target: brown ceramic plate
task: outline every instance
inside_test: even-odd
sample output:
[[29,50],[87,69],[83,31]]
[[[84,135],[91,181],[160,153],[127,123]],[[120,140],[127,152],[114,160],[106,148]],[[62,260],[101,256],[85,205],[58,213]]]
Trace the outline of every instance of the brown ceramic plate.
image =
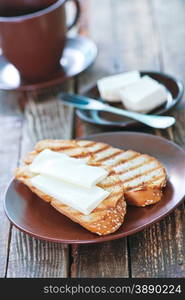
[[[183,87],[183,83],[177,79],[169,75],[160,72],[148,71],[140,71],[141,76],[147,75],[151,77],[156,80],[163,85],[164,85],[167,90],[168,94],[167,101],[161,106],[149,113],[160,115],[164,114],[171,109],[175,107],[182,97],[184,89]],[[144,125],[136,121],[118,115],[105,112],[83,110],[78,109],[77,112],[78,117],[87,122],[98,125],[108,128],[133,128],[136,126],[144,126]],[[85,92],[85,95],[91,98],[94,98],[100,101],[104,101],[101,99],[96,85]],[[117,104],[116,107],[123,108],[122,104]]]
[[57,85],[63,83],[67,79],[74,76],[79,74],[89,67],[94,61],[97,55],[97,48],[94,42],[88,38],[79,36],[73,38],[68,38],[66,42],[66,46],[62,57],[60,62],[61,68],[56,74],[52,74],[49,78],[47,73],[47,79],[42,81],[32,84],[21,79],[19,71],[9,62],[5,58],[1,53],[1,48],[0,51],[0,90],[10,90],[31,91],[35,90],[49,87]]
[[5,212],[9,219],[16,227],[32,236],[45,240],[62,243],[95,243],[118,239],[133,234],[162,219],[174,209],[182,200],[185,194],[185,187],[184,183],[185,173],[185,153],[180,147],[169,141],[163,138],[146,134],[131,132],[112,132],[86,137],[86,139],[104,142],[123,149],[131,149],[151,155],[160,160],[165,166],[167,170],[169,178],[168,183],[165,189],[163,199],[157,204],[143,208],[133,207],[128,207],[124,224],[120,228],[117,232],[106,236],[98,236],[88,231],[61,214],[34,194],[24,185],[15,181],[11,183],[7,191],[5,199]]

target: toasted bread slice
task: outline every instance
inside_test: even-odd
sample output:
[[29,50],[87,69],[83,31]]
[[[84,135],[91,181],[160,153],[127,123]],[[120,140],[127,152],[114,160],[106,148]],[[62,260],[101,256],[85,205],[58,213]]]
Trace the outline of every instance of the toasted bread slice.
[[[89,164],[96,165],[96,161],[93,160],[90,152],[86,149],[81,146],[78,146],[76,142],[74,141],[45,140],[40,142],[36,144],[35,150],[29,153],[26,158],[23,166],[17,169],[16,174],[16,179],[17,179],[25,184],[35,193],[44,200],[48,202],[56,209],[60,212],[68,217],[72,220],[78,223],[88,230],[99,235],[104,235],[109,234],[114,232],[122,225],[126,211],[126,203],[124,199],[123,186],[122,188],[121,182],[119,185],[119,176],[110,174],[112,173],[109,170],[109,174],[106,179],[102,180],[98,185],[103,188],[110,192],[110,195],[95,208],[89,215],[85,215],[74,209],[68,206],[63,204],[56,199],[49,196],[37,189],[32,185],[30,180],[34,175],[29,170],[28,166],[33,160],[39,152],[45,149],[52,149],[52,150],[65,153],[73,157],[90,159]],[[108,170],[110,168],[104,167]]]
[[163,192],[163,188],[165,187],[167,179],[166,171],[163,165],[155,158],[145,154],[141,154],[132,150],[128,150],[126,151],[115,148],[107,144],[103,143],[88,141],[77,141],[78,146],[85,148],[88,156],[90,152],[92,159],[103,166],[108,166],[112,168],[112,175],[118,174],[124,188],[124,193],[126,202],[131,205],[138,206],[144,206],[148,205],[153,204],[161,200]]
[[51,150],[64,152],[73,157],[82,158],[93,159],[93,161],[101,165],[112,167],[112,174],[118,174],[124,188],[125,199],[128,204],[136,206],[144,206],[154,204],[161,200],[163,192],[163,188],[165,187],[167,179],[166,171],[163,165],[155,158],[145,154],[141,154],[132,150],[125,151],[111,146],[107,144],[93,141],[83,140],[44,140],[37,143],[35,147],[35,151],[28,155],[26,159],[26,163],[30,163],[35,155],[46,148],[46,144]]

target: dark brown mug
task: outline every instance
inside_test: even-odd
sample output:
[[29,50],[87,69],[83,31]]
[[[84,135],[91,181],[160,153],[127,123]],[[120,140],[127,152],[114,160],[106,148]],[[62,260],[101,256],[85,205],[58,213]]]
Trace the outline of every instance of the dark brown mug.
[[[17,9],[17,16],[13,16],[9,17],[5,16],[1,16],[1,10],[0,13],[0,46],[3,54],[19,71],[23,79],[30,82],[35,82],[39,80],[46,79],[51,76],[51,73],[55,73],[60,67],[60,60],[65,46],[67,29],[68,30],[76,24],[80,14],[80,6],[78,0],[55,0],[54,3],[42,9],[35,12],[22,15],[18,15],[18,6]],[[65,3],[68,1],[73,1],[76,5],[76,14],[73,23],[67,27],[66,22]],[[47,0],[44,1],[46,4]]]
[[47,7],[57,1],[58,0],[0,0],[0,15],[3,16],[14,16],[27,14]]

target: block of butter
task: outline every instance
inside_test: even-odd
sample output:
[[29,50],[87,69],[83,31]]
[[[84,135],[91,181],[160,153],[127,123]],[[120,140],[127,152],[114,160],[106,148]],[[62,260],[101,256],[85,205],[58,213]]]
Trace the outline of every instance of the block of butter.
[[90,189],[81,187],[77,185],[74,185],[52,177],[41,175],[36,175],[30,179],[33,186],[40,190],[42,192],[54,198],[60,202],[69,206],[77,210],[86,215],[90,214],[110,193],[101,188],[97,186],[94,186]]
[[72,158],[66,155],[61,153],[57,153],[48,149],[46,149],[39,153],[33,161],[29,168],[32,173],[49,176],[66,182],[72,184],[88,188],[91,188],[106,177],[107,177],[108,173],[104,168],[92,166],[87,165],[84,161],[80,159]]
[[128,72],[115,75],[111,76],[105,77],[97,81],[97,85],[101,98],[108,101],[113,102],[121,102],[120,95],[120,90],[125,88],[126,87],[140,79],[140,73],[137,71],[130,71],[132,72]]
[[148,76],[143,76],[141,79],[131,85],[120,91],[120,95],[122,102],[126,109],[133,111],[140,112],[148,112],[152,110],[166,102],[167,98],[167,93],[165,87],[161,84],[159,83],[155,80]]
[[39,173],[39,169],[43,167],[47,162],[51,161],[60,160],[71,163],[76,164],[84,164],[86,163],[85,160],[81,159],[75,159],[69,156],[64,153],[56,152],[49,149],[44,149],[46,150],[41,151],[34,159],[32,163],[29,167],[32,173]]

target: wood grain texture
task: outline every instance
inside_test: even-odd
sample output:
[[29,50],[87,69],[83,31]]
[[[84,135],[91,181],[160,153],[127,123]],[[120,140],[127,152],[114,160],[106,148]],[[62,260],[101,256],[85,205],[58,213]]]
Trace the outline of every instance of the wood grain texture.
[[[184,70],[185,60],[185,42],[184,44],[185,36],[185,2],[182,0],[172,0],[168,1],[168,6],[165,5],[164,1],[152,1],[152,3],[156,25],[158,29],[162,55],[163,65],[165,72],[168,72],[180,79],[185,84]],[[175,125],[172,129],[172,134],[171,139],[172,139],[184,148],[185,142],[185,133],[184,129],[185,119],[185,93],[183,99],[172,113],[175,117],[177,121]]]
[[16,116],[21,116],[22,112],[21,113],[22,107],[22,103],[24,98],[24,94],[20,92],[16,91],[1,91],[0,89],[0,115],[7,116],[13,116],[18,115]]
[[13,227],[11,242],[10,255],[9,260],[7,277],[15,278],[19,277],[24,278],[35,278],[56,277],[67,277],[68,275],[69,262],[68,251],[68,246],[55,243],[50,243],[33,238],[25,234],[14,228]]
[[159,69],[160,65],[160,49],[158,41],[158,34],[156,30],[154,22],[151,8],[150,4],[150,0],[141,0],[143,1],[132,0],[132,3],[128,0],[123,1],[119,0],[117,1],[112,1],[111,5],[112,7],[112,19],[113,34],[114,38],[113,41],[114,53],[116,68],[117,72],[133,70],[151,70],[149,69],[155,70]]
[[104,277],[108,278],[115,277],[113,278],[120,277],[125,278],[129,277],[128,264],[128,257],[126,244],[127,242],[126,238],[118,240],[99,244],[87,245],[82,245],[78,247],[74,246],[72,253],[73,261],[71,269],[71,277],[92,278],[99,278]]
[[[110,0],[90,0],[86,6],[86,16],[83,17],[88,22],[88,26],[81,22],[86,29],[85,34],[90,36],[96,43],[98,47],[99,53],[95,63],[90,70],[80,77],[79,83],[80,85],[79,91],[83,92],[91,86],[101,77],[133,69],[158,69],[160,64],[159,57],[160,54],[159,45],[156,41],[159,39],[153,23],[151,8],[149,4],[150,1],[144,0],[139,1],[133,0],[131,5],[130,0],[116,0],[118,1]],[[83,33],[83,28],[81,30]]]
[[[88,36],[94,40],[97,45],[98,49],[98,55],[95,62],[91,68],[83,74],[78,77],[77,84],[77,90],[79,93],[83,93],[96,84],[96,80],[108,74],[112,74],[116,72],[115,64],[114,59],[114,50],[111,42],[113,38],[112,23],[112,13],[111,9],[112,1],[108,0],[95,1],[89,0],[91,1],[81,1],[82,5],[82,16],[80,24],[79,31],[84,35]],[[88,123],[84,124],[78,119],[78,126],[76,132],[76,136],[88,135],[102,132],[102,128]],[[105,132],[108,130],[104,128]]]
[[185,272],[184,263],[184,235],[185,233],[183,224],[184,220],[184,210],[180,206],[174,213],[167,217],[162,221],[152,226],[148,229],[131,237],[130,240],[130,245],[132,273],[132,277],[136,277],[140,278],[147,277],[157,278],[160,277],[184,277]]
[[[90,73],[85,81],[83,76],[79,82],[81,92],[88,84],[88,80],[94,82],[103,75],[113,73],[134,69],[162,70],[169,71],[166,65],[171,59],[171,74],[183,74],[175,71],[177,67],[174,58],[169,54],[177,44],[174,43],[175,37],[175,33],[179,30],[175,25],[175,21],[178,17],[178,10],[182,9],[182,0],[180,5],[176,11],[173,27],[174,32],[173,47],[169,50],[166,45],[166,51],[161,43],[165,43],[165,38],[170,40],[170,35],[160,27],[162,22],[164,27],[166,23],[170,22],[170,17],[167,21],[164,15],[169,8],[160,0],[151,2],[146,0],[131,2],[127,0],[123,1],[106,1],[106,5],[102,2],[102,11],[105,12],[103,21],[95,10],[95,6],[101,8],[99,3],[95,1],[90,1],[89,34],[99,43],[99,59]],[[78,251],[75,251],[75,257],[74,261],[77,265],[74,269],[75,276],[84,277],[86,273],[93,277],[97,273],[101,276],[109,276],[109,267],[112,263],[112,277],[117,276],[123,277],[129,275],[133,277],[183,277],[185,274],[183,260],[184,262],[184,214],[181,206],[172,214],[161,222],[156,224],[145,230],[128,238],[128,254],[120,260],[120,264],[116,264],[114,258],[108,256],[106,260],[108,246],[104,250],[103,246],[98,245],[97,252],[93,250],[93,256],[92,261],[98,261],[98,269],[96,263],[93,269],[88,264],[88,270],[85,269],[88,259],[88,253],[91,253],[91,246],[81,246]],[[184,132],[183,128],[184,112],[182,111],[175,128],[164,132],[157,133],[172,139],[175,134],[175,138],[180,144],[184,144]],[[80,133],[90,134],[95,132],[101,132],[95,126],[85,125],[82,129],[82,124],[80,127]],[[118,246],[115,253],[114,243],[112,243],[113,253],[119,255],[123,249]],[[123,275],[123,271],[125,267],[125,259],[129,257],[129,267]],[[104,253],[103,258],[97,260],[96,253]],[[159,16],[160,5],[163,7],[160,18]],[[172,7],[177,1],[170,1],[172,11]],[[179,112],[176,111],[175,115],[179,117]],[[95,19],[97,26],[93,26]],[[172,63],[176,66],[174,69]],[[180,127],[180,131],[176,129]],[[158,16],[159,20],[155,17]],[[106,31],[106,37],[104,37]]]
[[184,54],[185,50],[185,42],[184,44],[185,36],[185,29],[184,25],[185,21],[185,2],[182,0],[169,0],[167,6],[165,1],[157,0],[152,0],[151,5],[153,9],[153,14],[158,33],[160,44],[161,50],[162,64],[165,71],[175,76],[176,76],[184,81],[184,70],[185,58]]
[[0,169],[0,227],[1,236],[0,241],[0,277],[5,277],[6,271],[8,254],[9,240],[10,225],[8,220],[5,215],[3,207],[4,195],[7,186],[12,178],[15,169],[18,163],[20,146],[22,133],[22,120],[17,117],[6,117],[0,116],[0,154],[1,158]]
[[[4,215],[1,201],[0,212],[0,227],[3,233],[0,243],[0,277],[64,277],[185,277],[185,232],[184,203],[169,216],[160,222],[135,235],[115,241],[94,245],[69,246],[37,240],[15,229],[11,230],[8,222]],[[82,16],[79,26],[81,34],[88,35],[94,39],[99,49],[99,55],[93,67],[80,76],[75,83],[77,93],[87,89],[101,77],[107,75],[133,69],[150,69],[168,72],[184,80],[185,48],[185,4],[183,0],[169,0],[167,5],[164,0],[131,0],[100,0],[81,0],[82,6]],[[56,94],[61,90],[74,90],[73,81],[70,81],[68,85],[35,93],[22,94],[1,92],[0,105],[0,113],[8,115],[15,114],[19,117],[13,117],[0,118],[1,154],[3,164],[0,170],[2,174],[0,198],[7,182],[17,164],[18,158],[32,148],[36,141],[45,138],[71,138],[74,132],[78,136],[102,132],[102,128],[90,125],[77,120],[76,126],[73,126],[74,116],[73,111],[64,107],[56,98]],[[178,119],[175,126],[165,131],[155,131],[156,134],[175,141],[185,149],[185,106],[184,99],[172,113]],[[24,127],[20,117],[24,108]]]
[[[96,84],[96,82],[99,78],[113,74],[136,69],[141,70],[158,70],[160,66],[160,54],[157,31],[153,23],[151,8],[149,1],[145,0],[140,1],[134,0],[132,2],[132,6],[129,0],[121,1],[123,0],[106,0],[100,1],[96,0],[86,3],[86,15],[84,18],[89,24],[85,26],[85,21],[81,22],[85,29],[85,34],[89,35],[97,44],[99,52],[98,56],[92,68],[82,75],[80,77],[78,81],[78,92],[83,93]],[[104,131],[110,131],[110,128],[103,128],[90,124],[86,123],[84,128],[84,134],[82,128],[80,133],[86,135],[97,133]],[[148,128],[143,130],[144,131],[153,132]],[[83,28],[81,30],[83,33]]]
[[[69,274],[69,249],[67,245],[46,242],[38,240],[27,235],[14,228],[12,231],[12,236],[10,244],[10,252],[7,273],[7,277],[24,277],[28,278],[37,277],[67,277]],[[28,100],[26,105],[24,114],[25,118],[21,148],[21,159],[27,151],[31,150],[33,146],[38,140],[50,138],[60,139],[67,138],[71,138],[73,127],[73,110],[63,106],[63,105],[54,95],[53,90],[51,90],[49,95],[48,91],[46,96],[41,94],[39,95],[31,93],[27,94]],[[73,86],[73,82],[71,81],[60,89],[71,90]]]
[[[114,53],[114,32],[112,26],[112,11],[113,1],[108,0],[96,1],[98,0],[88,1],[85,7],[86,11],[84,11],[80,29],[83,33],[87,34],[96,41],[99,49],[99,54],[97,59],[92,68],[82,75],[80,77],[78,81],[78,91],[81,92],[88,88],[93,82],[95,83],[97,79],[107,74],[115,73],[117,69],[116,59]],[[127,239],[121,239],[123,240],[94,245],[90,245],[72,246],[72,254],[71,277],[129,277],[128,272]],[[76,132],[77,136],[87,135],[102,132],[102,128],[88,124],[83,123],[78,120],[78,126]],[[83,25],[86,28],[83,30]],[[88,20],[88,26],[86,23]]]
[[112,25],[112,21],[111,0],[100,0],[102,1],[95,0],[81,2],[86,6],[82,9],[83,13],[82,16],[83,20],[81,20],[80,26],[79,30],[93,39],[97,45],[98,49],[98,56],[95,62],[91,68],[86,72],[79,77],[79,91],[81,92],[87,89],[94,84],[95,84],[97,79],[100,78],[108,73],[109,74],[115,73],[115,67],[113,59],[114,57],[114,50],[111,42],[113,38]]
[[173,114],[177,121],[175,126],[173,127],[172,132],[172,139],[184,149],[185,149],[185,132],[184,128],[185,122],[185,104],[184,106],[176,110]]
[[[154,225],[150,228],[130,238],[130,245],[132,273],[133,277],[185,277],[185,234],[184,203],[161,222]],[[169,1],[167,6],[163,1],[157,0],[150,3],[152,12],[154,25],[158,33],[158,39],[160,43],[161,50],[160,59],[162,71],[169,73],[183,79],[184,76],[182,68],[184,59],[184,48],[185,46],[183,41],[185,32],[184,28],[185,20],[184,1]],[[183,101],[173,113],[177,121],[175,126],[165,131],[156,132],[157,134],[166,137],[184,147],[185,143],[184,125],[185,123],[184,113],[185,111]]]

